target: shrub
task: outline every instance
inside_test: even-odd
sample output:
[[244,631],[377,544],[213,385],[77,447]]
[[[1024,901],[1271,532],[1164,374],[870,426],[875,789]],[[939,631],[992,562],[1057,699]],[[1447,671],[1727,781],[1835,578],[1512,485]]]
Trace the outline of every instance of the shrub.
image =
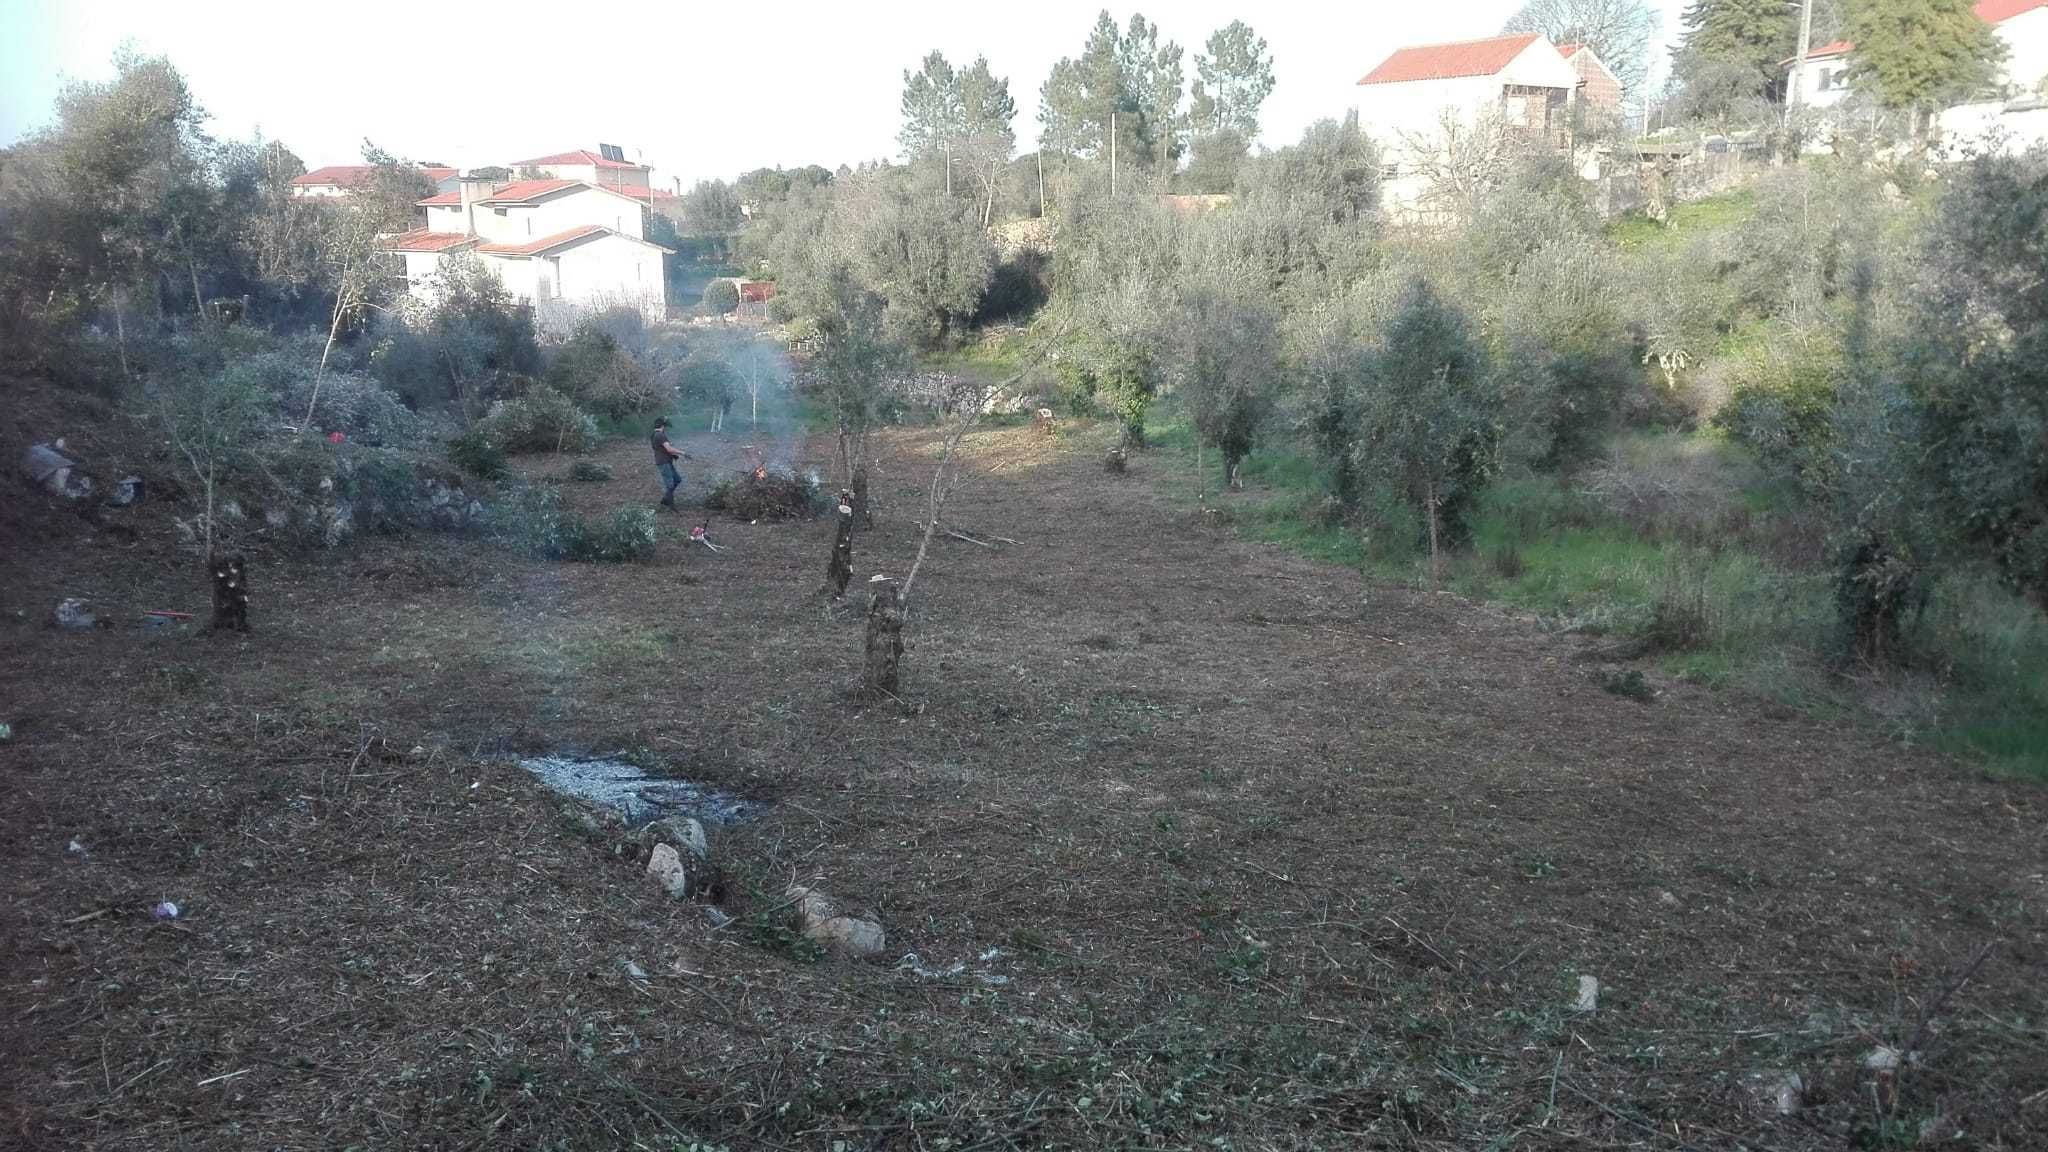
[[517,399],[499,404],[478,426],[486,437],[507,452],[586,452],[601,436],[596,422],[565,395],[555,389],[543,386],[533,388]]
[[613,470],[607,465],[587,459],[579,459],[573,462],[569,470],[569,479],[581,482],[603,482],[613,479]]
[[504,451],[487,433],[486,429],[480,426],[471,428],[449,442],[448,455],[450,462],[464,473],[482,480],[495,480],[503,478],[509,471]]
[[608,421],[626,421],[645,414],[656,406],[655,390],[639,363],[623,350],[610,332],[594,322],[586,321],[553,353],[544,376],[545,384],[571,399],[576,405]]
[[1657,694],[1639,669],[1608,669],[1600,673],[1598,679],[1602,688],[1611,694],[1642,703],[1652,702]]
[[601,562],[625,562],[647,560],[655,553],[656,521],[651,508],[618,509],[605,520],[594,522],[561,510],[559,490],[544,486],[525,486],[505,495],[490,515],[489,527],[494,536],[528,554],[543,559]]
[[729,279],[716,279],[707,285],[701,297],[700,308],[707,315],[727,315],[736,310],[740,302],[738,288]]
[[1794,333],[1764,342],[1744,352],[1728,367],[1729,401],[1713,417],[1714,425],[1754,449],[1765,462],[1799,476],[1813,476],[1824,464],[1831,445],[1831,423],[1842,363],[1841,347],[1833,336],[1822,331]]

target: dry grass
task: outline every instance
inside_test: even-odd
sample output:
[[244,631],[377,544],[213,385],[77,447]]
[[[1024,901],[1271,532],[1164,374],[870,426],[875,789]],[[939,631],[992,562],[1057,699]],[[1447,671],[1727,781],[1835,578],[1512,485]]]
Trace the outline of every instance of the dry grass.
[[[940,538],[917,585],[903,699],[873,706],[855,696],[860,624],[813,599],[830,547],[830,523],[714,524],[720,555],[687,543],[688,517],[667,519],[652,567],[553,566],[442,538],[386,543],[324,565],[257,556],[252,638],[58,634],[37,624],[63,593],[126,609],[194,606],[203,591],[157,523],[128,545],[71,533],[7,561],[0,587],[0,699],[17,735],[0,753],[11,791],[0,838],[10,881],[0,1039],[6,1140],[25,1148],[633,1147],[848,1148],[1834,1148],[1952,1125],[1978,1147],[2031,1148],[2048,1141],[2048,1045],[2039,1031],[2048,841],[2039,792],[1682,684],[1648,707],[1611,695],[1571,665],[1569,642],[1448,597],[1363,588],[1355,575],[1247,543],[1154,494],[1143,454],[1115,481],[1086,429],[1051,443],[1015,428],[976,434],[948,522],[1021,542],[992,549]],[[503,753],[548,748],[617,749],[769,804],[768,815],[717,838],[739,920],[725,929],[654,891],[633,860],[590,842]],[[795,874],[882,918],[893,954],[970,968],[943,978],[818,959],[779,928],[772,897]],[[908,564],[935,433],[890,435],[877,473],[878,525],[855,542],[856,580]],[[1901,1081],[1863,1070],[1865,1050],[1904,1039],[1975,947],[1996,940],[1991,959],[1948,1003]],[[659,496],[644,444],[608,449],[617,479],[564,491],[586,513]],[[1805,1076],[1810,1106],[1784,1119],[1752,1103],[1743,1077],[1772,1068]],[[1570,1011],[1580,973],[1604,985],[1598,1014]],[[152,923],[142,910],[167,897],[188,909],[177,923]]]

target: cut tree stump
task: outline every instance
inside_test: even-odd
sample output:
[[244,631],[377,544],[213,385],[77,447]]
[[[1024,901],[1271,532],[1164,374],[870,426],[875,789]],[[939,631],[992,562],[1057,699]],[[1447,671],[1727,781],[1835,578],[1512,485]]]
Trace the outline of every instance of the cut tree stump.
[[898,692],[900,662],[903,651],[901,633],[904,622],[903,600],[895,582],[879,575],[872,583],[866,630],[864,685],[870,692],[894,695]]
[[851,492],[842,502],[850,505],[854,516],[858,519],[863,528],[870,529],[874,528],[869,490],[869,482],[865,466],[855,469],[851,478]]
[[827,570],[827,585],[835,599],[843,597],[852,575],[852,546],[855,518],[854,493],[842,491],[837,508],[836,535]]
[[212,557],[208,563],[212,581],[213,610],[211,628],[216,631],[230,629],[243,632],[249,631],[246,565],[242,555],[237,554],[226,557]]

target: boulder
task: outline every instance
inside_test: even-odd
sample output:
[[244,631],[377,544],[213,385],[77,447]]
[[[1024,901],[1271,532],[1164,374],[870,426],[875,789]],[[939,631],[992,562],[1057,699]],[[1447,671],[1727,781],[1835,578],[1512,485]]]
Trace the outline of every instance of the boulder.
[[702,824],[694,818],[679,816],[672,816],[657,822],[671,843],[684,850],[698,861],[705,861],[709,859],[708,841]]
[[803,936],[837,954],[859,959],[870,959],[882,954],[886,946],[886,936],[881,926],[874,921],[840,914],[831,899],[816,890],[800,886],[793,886],[786,892]]
[[860,959],[868,959],[881,955],[885,947],[885,934],[880,925],[868,920],[844,916],[836,916],[824,920],[804,930],[805,937],[839,954]]
[[144,481],[140,476],[130,475],[116,482],[108,497],[108,503],[114,507],[128,507],[142,502],[144,494]]
[[664,844],[654,846],[648,862],[647,871],[671,897],[681,899],[687,896],[688,888],[687,874],[680,857],[674,848]]

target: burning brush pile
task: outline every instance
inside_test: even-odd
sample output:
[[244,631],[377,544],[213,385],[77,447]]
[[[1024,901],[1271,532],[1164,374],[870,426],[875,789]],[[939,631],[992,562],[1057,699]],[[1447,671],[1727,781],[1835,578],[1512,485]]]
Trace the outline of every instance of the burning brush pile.
[[742,520],[788,520],[815,517],[827,507],[829,499],[816,475],[778,472],[757,464],[751,469],[720,481],[705,497],[703,507]]

